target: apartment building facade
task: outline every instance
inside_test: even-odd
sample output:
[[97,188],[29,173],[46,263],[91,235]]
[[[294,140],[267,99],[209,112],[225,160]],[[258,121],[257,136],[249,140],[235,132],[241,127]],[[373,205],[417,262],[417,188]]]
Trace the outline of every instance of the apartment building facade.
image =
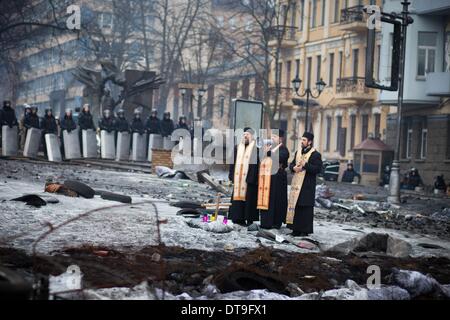
[[[95,38],[93,34],[85,36],[89,33],[64,32],[55,34],[48,29],[43,31],[43,41],[32,45],[29,49],[17,53],[18,70],[17,75],[19,79],[15,101],[18,110],[21,110],[24,104],[37,105],[39,114],[43,115],[45,108],[52,108],[56,117],[60,117],[66,108],[70,108],[75,112],[85,103],[89,103],[99,110],[98,105],[99,98],[91,92],[87,92],[85,86],[76,79],[73,74],[78,66],[87,65],[99,71],[98,63],[100,59],[90,47]],[[96,26],[95,32],[100,33],[107,39],[112,36],[116,19],[112,2],[98,0],[94,1],[79,0],[75,2],[71,1],[59,1],[53,5],[60,23],[64,23],[67,6],[75,4],[81,8],[81,28]],[[48,16],[52,9],[48,1],[41,1],[37,0],[32,13],[44,17]],[[137,36],[126,40],[126,45],[130,51],[140,51],[142,39]],[[129,69],[142,69],[143,61],[136,61],[126,64]],[[119,94],[119,88],[112,86],[110,88],[115,99]],[[147,16],[145,22],[149,26],[154,25],[154,17]],[[95,118],[100,116],[98,112],[94,114]],[[150,67],[155,67],[153,63]]]
[[[309,130],[315,134],[315,146],[322,154],[324,159],[336,159],[340,161],[342,170],[346,162],[353,159],[353,147],[371,136],[386,140],[386,120],[390,107],[378,104],[378,92],[364,86],[366,34],[367,30],[366,17],[362,10],[365,5],[374,4],[382,7],[382,1],[322,0],[300,0],[294,2],[294,6],[288,11],[286,32],[278,67],[281,71],[276,76],[274,71],[272,76],[273,84],[282,87],[282,113],[278,116],[287,121],[290,140],[287,145],[292,148],[298,148],[295,137],[305,132],[306,97],[297,96],[292,88],[292,81],[297,75],[302,80],[299,94],[309,88],[317,95],[316,84],[321,78],[327,85],[318,99],[311,98],[309,104]],[[380,36],[378,32],[375,56],[378,57],[380,52]],[[375,71],[379,66],[379,59],[375,58]],[[295,105],[291,99],[295,98]]]
[[[450,2],[443,0],[422,1],[412,0],[410,9],[414,23],[409,26],[407,31],[405,69],[404,102],[402,116],[400,143],[400,164],[401,174],[412,168],[417,168],[425,184],[429,186],[433,184],[435,176],[443,174],[448,184],[450,176],[450,30]],[[395,146],[397,135],[396,130],[397,108],[397,92],[382,91],[380,95],[380,101],[382,105],[391,106],[392,113],[387,117],[387,141],[390,146]],[[381,66],[389,66],[392,29],[383,27],[382,32],[381,53]],[[401,0],[385,1],[385,12],[401,11]],[[389,81],[388,68],[380,68],[380,81]]]

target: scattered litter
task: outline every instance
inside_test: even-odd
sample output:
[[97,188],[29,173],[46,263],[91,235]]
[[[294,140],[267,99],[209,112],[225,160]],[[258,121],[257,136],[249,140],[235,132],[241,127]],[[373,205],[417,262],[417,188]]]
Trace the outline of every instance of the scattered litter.
[[114,193],[107,191],[97,191],[99,192],[102,199],[111,201],[115,201],[123,203],[132,203],[132,198],[129,196],[122,195],[120,194]]
[[25,202],[27,206],[28,205],[33,206],[38,208],[47,204],[47,202],[39,196],[34,194],[29,194],[16,198],[10,200],[12,201],[16,201]]
[[203,222],[202,220],[198,219],[190,219],[186,220],[187,225],[193,228],[198,228],[209,232],[218,233],[228,233],[232,231],[233,227],[229,222],[226,224],[223,222],[218,221],[208,222]]

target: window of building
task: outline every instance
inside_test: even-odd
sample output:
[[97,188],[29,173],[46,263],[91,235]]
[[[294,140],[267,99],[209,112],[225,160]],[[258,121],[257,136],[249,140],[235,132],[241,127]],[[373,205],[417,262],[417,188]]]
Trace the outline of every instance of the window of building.
[[356,126],[356,114],[355,116],[354,114],[350,116],[350,150],[352,150],[355,144],[355,140]]
[[423,78],[427,75],[425,73],[434,72],[435,68],[436,45],[437,39],[437,32],[419,32],[418,39],[418,55],[417,78]]
[[99,17],[99,24],[100,28],[111,29],[112,29],[113,23],[113,18],[111,13],[101,13]]
[[374,125],[375,129],[374,134],[376,139],[381,137],[380,132],[381,116],[380,114],[375,114],[374,117],[375,127]]
[[404,121],[403,125],[402,146],[403,146],[402,151],[402,158],[405,159],[409,159],[411,158],[412,144],[412,135],[413,137],[412,123],[411,118],[407,117]]
[[339,21],[340,13],[340,0],[334,0],[334,8],[333,23],[335,23]]
[[342,126],[342,116],[337,116],[336,119],[336,152],[339,149],[341,141],[340,140],[340,133]]
[[316,81],[319,81],[321,77],[321,55],[318,55],[316,58],[317,65],[316,74]]
[[299,30],[302,31],[303,29],[304,16],[305,16],[304,10],[305,0],[300,0],[300,4],[299,21]]
[[247,78],[243,80],[242,85],[242,96],[244,99],[248,99],[249,97],[250,81],[250,80],[251,79]]
[[252,30],[252,21],[248,20],[247,22],[246,20],[245,29],[247,32],[251,32]]
[[361,137],[361,141],[363,141],[367,139],[368,137],[368,132],[369,116],[367,115],[362,115],[362,126]]
[[219,28],[223,28],[224,26],[224,17],[222,16],[218,16],[217,19],[217,24]]
[[343,64],[343,52],[341,51],[339,51],[339,59],[338,63],[339,73],[339,78],[342,78],[343,74],[342,76]]
[[359,56],[359,49],[353,49],[353,77],[357,77],[358,75]]
[[330,53],[329,56],[329,72],[328,85],[331,87],[335,86],[334,85],[334,53]]
[[312,4],[311,2],[312,7],[311,9],[310,26],[311,28],[315,28],[316,27],[317,17],[317,0],[312,0]]
[[236,19],[233,17],[229,19],[229,24],[231,31],[235,31],[236,29]]
[[331,133],[332,120],[331,116],[327,116],[326,136],[326,146],[325,151],[330,151],[330,147]]
[[325,23],[325,14],[326,10],[325,12],[326,6],[326,0],[322,0],[321,3],[321,21],[320,25],[323,26]]
[[291,61],[287,61],[286,66],[286,87],[290,87],[288,86],[290,85],[292,80],[291,75],[292,62]]
[[426,128],[423,128],[421,134],[421,149],[420,151],[421,159],[425,159],[427,154],[427,134],[428,132]]
[[296,70],[295,68],[296,72],[295,75],[298,76],[300,75],[300,59],[296,59],[295,62],[295,66]]
[[425,116],[420,123],[420,125],[418,133],[418,150],[417,155],[419,159],[425,159],[427,154],[427,137],[428,133],[427,126],[427,121]]
[[224,114],[224,110],[225,98],[224,96],[220,96],[219,100],[220,116],[222,118]]
[[280,63],[278,63],[278,75],[276,86],[281,87],[282,85],[282,69],[283,65],[280,61]]
[[380,65],[381,49],[381,45],[377,45],[377,65],[375,69],[376,74],[375,77],[375,78],[378,82],[380,78],[379,79],[380,71]]
[[312,64],[312,57],[308,57],[307,60],[307,77],[306,87],[309,88],[310,88],[311,80]]

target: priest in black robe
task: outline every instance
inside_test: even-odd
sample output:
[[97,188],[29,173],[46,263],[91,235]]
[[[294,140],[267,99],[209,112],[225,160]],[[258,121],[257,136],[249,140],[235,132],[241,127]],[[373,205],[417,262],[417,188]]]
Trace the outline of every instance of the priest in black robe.
[[245,128],[243,138],[240,144],[234,150],[234,162],[230,165],[229,176],[230,181],[232,181],[234,185],[231,205],[228,216],[234,223],[244,226],[248,226],[259,219],[259,214],[257,208],[258,182],[259,158],[253,129],[249,128]]
[[316,177],[322,170],[322,162],[321,155],[318,151],[314,149],[313,144],[314,135],[306,131],[301,139],[301,150],[296,152],[294,158],[289,167],[294,174],[288,201],[288,208],[286,220],[288,227],[293,230],[291,236],[306,236],[313,233],[313,221],[316,186]]
[[278,163],[272,162],[272,174],[270,178],[269,197],[268,201],[269,203],[268,210],[260,209],[260,227],[266,229],[279,229],[285,221],[286,217],[288,202],[288,186],[286,169],[288,167],[289,151],[284,144],[285,132],[281,130],[272,130],[271,141],[272,139],[272,145],[265,149],[266,155],[267,157],[271,157],[273,161],[278,161]]

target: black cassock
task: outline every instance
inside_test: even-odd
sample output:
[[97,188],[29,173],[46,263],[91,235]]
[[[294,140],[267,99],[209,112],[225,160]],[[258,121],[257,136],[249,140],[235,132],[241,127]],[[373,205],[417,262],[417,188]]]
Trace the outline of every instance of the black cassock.
[[[269,208],[268,210],[260,210],[261,227],[267,229],[276,228],[280,228],[283,222],[285,222],[288,204],[288,188],[286,168],[288,167],[289,151],[283,144],[277,151],[279,159],[279,169],[275,175],[271,175],[270,187]],[[273,154],[269,150],[268,155],[273,157]]]
[[[295,214],[293,224],[287,226],[294,231],[310,234],[313,233],[313,221],[316,186],[316,177],[322,170],[322,162],[321,155],[318,151],[314,151],[305,165],[304,168],[306,172],[302,188],[297,201],[295,209]],[[294,159],[289,166],[291,171],[294,172],[293,169],[296,164],[295,161],[297,154],[295,154]]]
[[[228,217],[235,223],[248,225],[255,221],[259,220],[259,216],[257,208],[258,184],[259,160],[258,150],[255,145],[253,149],[246,179],[247,186],[246,197],[246,201],[231,201],[231,208],[230,206]],[[234,149],[234,163],[230,165],[229,178],[234,183],[234,174],[237,152],[237,146]]]

